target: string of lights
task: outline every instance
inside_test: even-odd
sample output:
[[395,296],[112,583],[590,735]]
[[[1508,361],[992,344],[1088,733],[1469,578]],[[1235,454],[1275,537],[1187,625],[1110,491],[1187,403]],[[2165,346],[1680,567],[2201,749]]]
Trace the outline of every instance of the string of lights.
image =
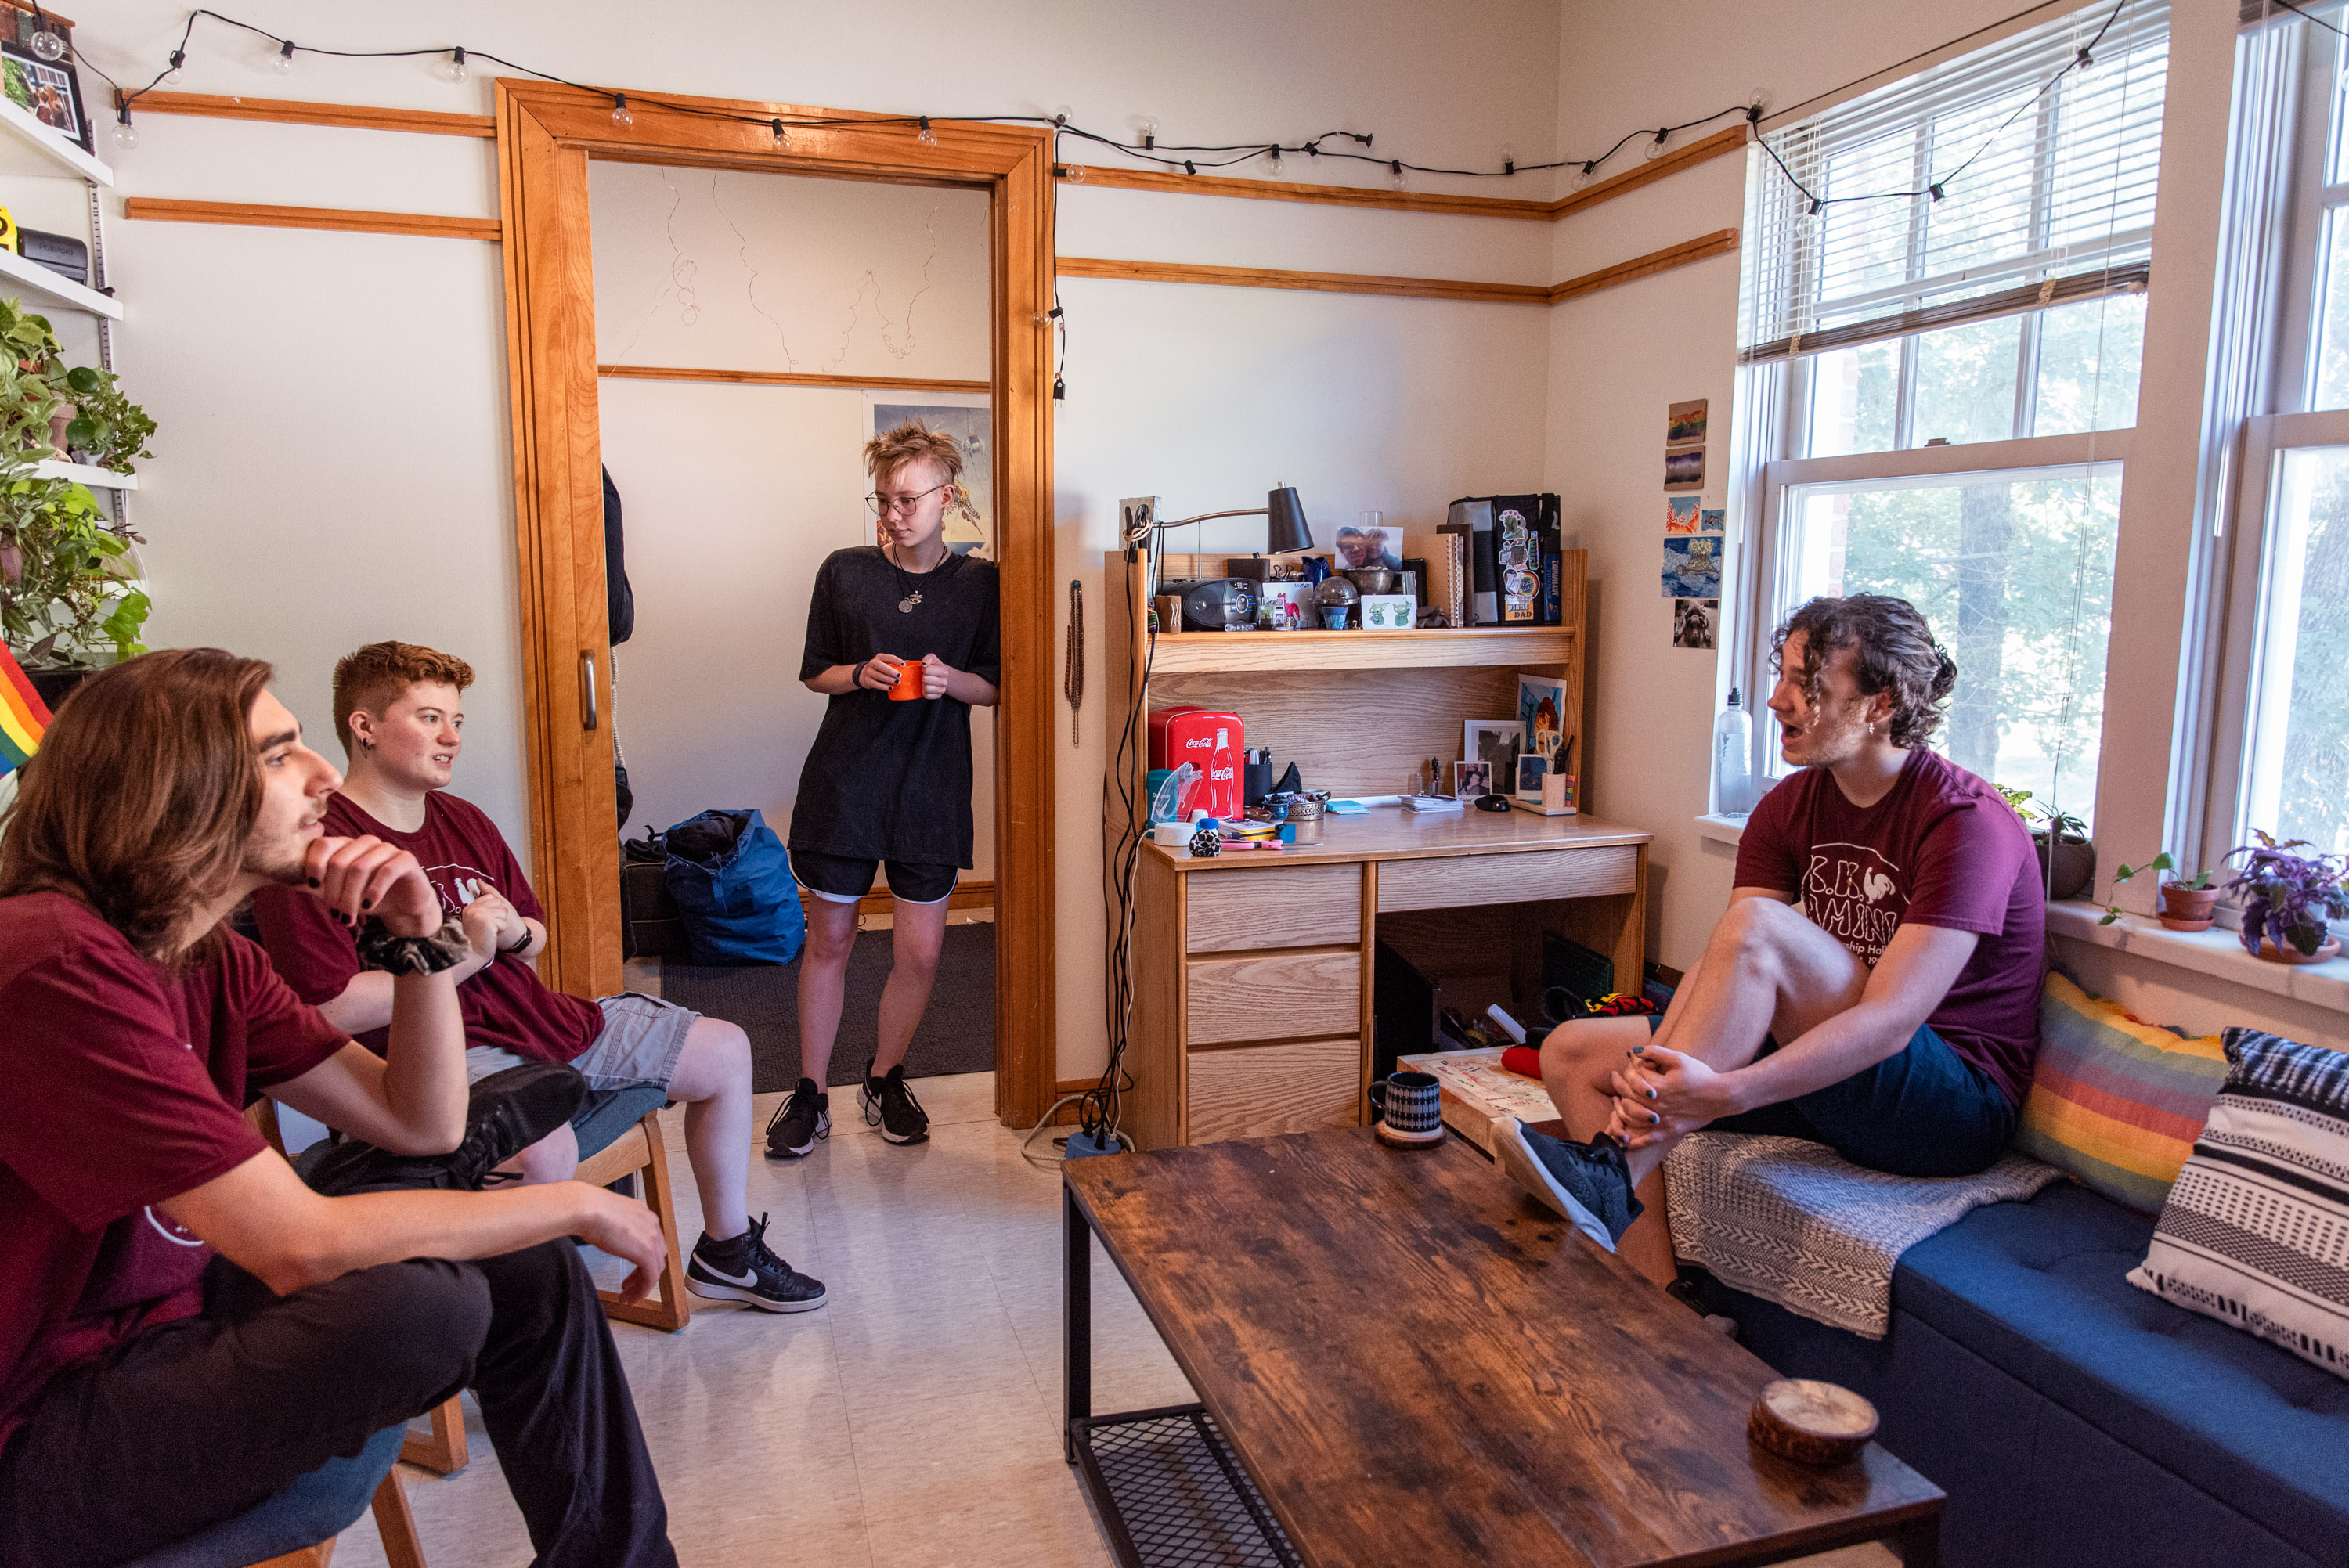
[[[1334,129],[1293,144],[1276,142],[1204,144],[1159,143],[1155,120],[1144,121],[1139,144],[1118,139],[1071,123],[1066,108],[1050,115],[998,114],[934,117],[981,123],[1048,125],[1055,131],[1055,164],[1071,182],[1083,182],[1083,165],[1068,165],[1060,153],[1061,139],[1071,138],[1131,160],[1192,175],[1264,160],[1277,176],[1290,157],[1382,165],[1398,184],[1413,174],[1475,179],[1508,179],[1519,174],[1572,169],[1578,189],[1635,143],[1648,160],[1662,156],[1673,136],[1733,118],[1745,119],[1764,150],[1816,215],[1827,206],[1883,200],[1945,199],[1949,188],[2031,104],[2024,104],[1950,173],[1930,178],[1922,188],[1829,196],[1816,192],[1795,176],[1759,131],[1765,109],[1758,98],[1681,123],[1631,130],[1597,156],[1520,163],[1506,147],[1499,170],[1430,166],[1376,153],[1373,133]],[[841,117],[761,116],[636,95],[579,82],[482,50],[459,46],[350,51],[305,44],[208,8],[191,11],[181,38],[162,70],[143,86],[128,90],[94,67],[89,67],[115,89],[118,100],[116,138],[122,146],[137,145],[132,109],[140,98],[181,74],[198,21],[208,19],[261,38],[275,46],[272,69],[289,75],[301,54],[351,59],[444,57],[440,74],[453,84],[466,81],[473,60],[487,61],[523,75],[609,98],[616,125],[633,125],[633,106],[766,128],[779,150],[792,147],[793,131],[844,127],[911,126],[924,143],[936,144],[932,116],[926,114]],[[2093,66],[2093,51],[2129,1],[2119,0],[2094,37],[2042,87],[2035,104],[2066,74]],[[2292,0],[2276,0],[2296,12]]]

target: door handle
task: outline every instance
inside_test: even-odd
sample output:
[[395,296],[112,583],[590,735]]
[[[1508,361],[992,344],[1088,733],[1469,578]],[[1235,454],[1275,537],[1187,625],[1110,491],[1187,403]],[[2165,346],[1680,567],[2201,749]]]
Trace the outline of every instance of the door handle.
[[595,662],[592,651],[580,654],[580,688],[583,728],[592,731],[598,727],[598,711]]

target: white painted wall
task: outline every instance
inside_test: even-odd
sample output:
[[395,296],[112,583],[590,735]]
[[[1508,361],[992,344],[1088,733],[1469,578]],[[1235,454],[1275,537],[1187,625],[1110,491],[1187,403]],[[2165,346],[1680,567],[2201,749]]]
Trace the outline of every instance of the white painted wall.
[[[163,425],[141,512],[157,592],[154,645],[214,640],[280,661],[295,711],[322,727],[330,657],[367,638],[399,634],[461,650],[484,671],[460,782],[519,842],[525,826],[501,293],[496,248],[477,242],[117,222],[117,276],[132,311],[122,357],[129,383]],[[798,0],[642,8],[600,0],[563,7],[430,0],[398,8],[253,0],[237,15],[303,41],[347,49],[463,42],[588,82],[863,109],[1051,113],[1119,134],[1155,116],[1162,141],[1296,140],[1339,126],[1375,133],[1378,151],[1450,166],[1547,155],[1557,108],[1557,0],[1433,7],[1400,0],[1312,0],[1277,8],[1221,0],[1170,10],[1133,0],[902,5],[880,30],[868,11]],[[1061,1077],[1095,1071],[1102,1058],[1099,738],[1108,726],[1101,567],[1119,497],[1155,491],[1187,511],[1247,504],[1278,480],[1297,484],[1319,528],[1373,507],[1420,527],[1456,494],[1532,485],[1541,474],[1547,325],[1535,308],[1078,281],[1068,284],[1070,400],[1057,424],[1057,579],[1088,584],[1090,685],[1081,744],[1061,753],[1058,805]],[[1547,226],[1117,191],[1064,187],[1059,206],[1062,253],[1547,283]],[[491,144],[476,140],[145,117],[140,148],[112,153],[125,194],[487,216],[496,210]],[[486,83],[442,84],[428,61],[302,61],[289,79],[273,75],[257,42],[202,24],[178,89],[476,112],[490,108]],[[116,0],[78,15],[78,46],[116,77],[145,80],[178,39],[187,11],[160,0]],[[1377,168],[1290,160],[1289,179],[1383,184]],[[622,700],[635,755],[647,680],[623,653]],[[1548,181],[1530,175],[1492,193],[1547,197]],[[767,642],[796,645],[780,613]]]

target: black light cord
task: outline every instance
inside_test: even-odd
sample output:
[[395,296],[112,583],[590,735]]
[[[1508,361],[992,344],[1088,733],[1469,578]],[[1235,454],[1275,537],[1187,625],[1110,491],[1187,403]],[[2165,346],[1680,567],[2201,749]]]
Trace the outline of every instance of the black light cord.
[[2345,33],[2342,28],[2314,15],[2292,0],[2272,0],[2275,4],[2323,29],[2333,32],[2339,36],[2349,38],[2349,33]]
[[[1576,168],[1587,179],[1642,138],[1661,148],[1676,134],[1734,117],[1745,119],[1770,158],[1816,212],[1827,204],[1946,195],[1946,187],[1987,150],[1990,140],[1949,175],[1929,181],[1927,188],[1824,198],[1806,187],[1758,133],[1764,111],[1758,103],[1734,106],[1685,122],[1632,130],[1597,156],[1523,164],[1507,158],[1498,170],[1430,166],[1375,154],[1373,134],[1333,129],[1295,144],[1267,142],[1219,144],[1163,144],[1148,134],[1139,148],[1072,124],[1065,117],[1010,114],[823,117],[753,115],[620,92],[573,80],[489,52],[462,46],[374,50],[346,50],[303,44],[209,8],[192,9],[168,65],[144,86],[128,90],[94,66],[91,69],[117,91],[119,118],[127,124],[136,102],[181,67],[198,20],[207,18],[275,44],[286,57],[309,53],[336,58],[406,58],[447,55],[459,61],[485,60],[534,78],[612,98],[616,111],[634,106],[769,129],[780,139],[788,129],[885,125],[916,126],[926,133],[934,118],[980,123],[1050,125],[1055,130],[1056,166],[1060,167],[1058,136],[1068,136],[1135,160],[1189,174],[1289,155],[1382,165],[1398,178],[1406,173],[1481,179],[1508,179],[1519,174]],[[2091,63],[2090,53],[2128,2],[2120,0],[2090,45],[2041,89],[2043,97],[2064,74]],[[1328,146],[1332,141],[1351,141],[1362,151]],[[2292,0],[2275,0],[2299,13]]]

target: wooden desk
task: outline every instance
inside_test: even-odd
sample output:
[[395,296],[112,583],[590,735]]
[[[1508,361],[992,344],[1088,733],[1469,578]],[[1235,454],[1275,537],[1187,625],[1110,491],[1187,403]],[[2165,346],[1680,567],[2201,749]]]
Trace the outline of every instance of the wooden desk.
[[[1943,1493],[1878,1446],[1837,1469],[1803,1468],[1748,1445],[1745,1418],[1773,1370],[1519,1193],[1499,1170],[1452,1141],[1431,1151],[1390,1151],[1359,1129],[1071,1161],[1064,1172],[1066,1452],[1082,1472],[1122,1562],[1138,1568],[1137,1533],[1166,1544],[1185,1522],[1224,1535],[1222,1561],[1477,1568],[1762,1564],[1888,1537],[1912,1568],[1933,1563]],[[1089,1269],[1097,1234],[1201,1398],[1199,1406],[1097,1418],[1091,1412]],[[1260,1551],[1231,1549],[1249,1522],[1268,1525]]]
[[1395,934],[1411,928],[1426,943],[1506,952],[1520,995],[1539,994],[1539,934],[1551,930],[1613,958],[1618,988],[1637,986],[1643,966],[1645,866],[1650,834],[1583,816],[1547,818],[1523,812],[1420,814],[1381,806],[1361,815],[1327,819],[1322,843],[1278,852],[1230,851],[1208,861],[1146,843],[1141,851],[1131,952],[1135,990],[1126,1065],[1134,1078],[1123,1126],[1145,1149],[1359,1124],[1367,1119],[1375,953],[1382,924]]

